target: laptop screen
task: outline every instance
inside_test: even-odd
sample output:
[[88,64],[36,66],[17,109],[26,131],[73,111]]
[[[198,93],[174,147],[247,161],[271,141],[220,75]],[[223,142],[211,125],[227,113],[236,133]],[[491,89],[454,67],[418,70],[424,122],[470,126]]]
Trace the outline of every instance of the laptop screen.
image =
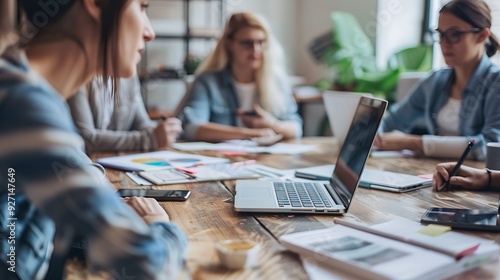
[[330,187],[335,188],[335,191],[342,201],[347,210],[350,204],[355,191],[358,184],[375,137],[381,120],[387,106],[387,102],[383,100],[366,97],[361,97],[343,145],[342,145],[335,167],[333,174],[330,180]]

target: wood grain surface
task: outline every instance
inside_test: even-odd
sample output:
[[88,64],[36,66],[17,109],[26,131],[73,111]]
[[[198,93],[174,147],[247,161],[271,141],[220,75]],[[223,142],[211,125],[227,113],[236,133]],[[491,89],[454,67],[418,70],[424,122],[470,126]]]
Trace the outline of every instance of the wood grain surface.
[[[371,225],[398,217],[418,221],[428,207],[447,207],[489,209],[498,209],[498,194],[490,192],[451,191],[437,193],[428,188],[401,194],[358,188],[347,214],[343,216],[318,215],[254,214],[236,213],[233,208],[234,181],[214,182],[150,187],[156,189],[186,189],[192,191],[191,197],[185,202],[162,202],[161,204],[170,216],[172,221],[178,224],[188,236],[189,244],[184,272],[178,278],[183,279],[308,279],[297,255],[287,252],[276,240],[284,234],[333,226],[333,218],[349,219]],[[255,159],[258,163],[281,169],[290,169],[335,163],[339,148],[334,138],[319,137],[290,141],[294,143],[312,144],[318,146],[315,151],[299,155],[281,155],[253,154],[231,158],[232,161]],[[261,244],[258,266],[252,269],[230,270],[221,267],[214,248],[215,243],[223,239],[250,239]],[[369,158],[367,167],[416,175],[433,173],[436,164],[446,160],[440,160],[421,158]],[[456,276],[452,279],[500,279],[499,263],[495,262]],[[106,276],[99,277],[88,275],[82,262],[76,261],[68,261],[66,279],[102,279]],[[116,188],[145,188],[135,185],[123,172],[107,169],[108,176]],[[500,234],[480,232],[463,232],[494,240],[500,244]],[[466,166],[485,167],[483,162],[465,161]],[[223,157],[217,151],[199,153],[205,155]],[[92,154],[93,159],[100,157],[116,155],[111,153]]]

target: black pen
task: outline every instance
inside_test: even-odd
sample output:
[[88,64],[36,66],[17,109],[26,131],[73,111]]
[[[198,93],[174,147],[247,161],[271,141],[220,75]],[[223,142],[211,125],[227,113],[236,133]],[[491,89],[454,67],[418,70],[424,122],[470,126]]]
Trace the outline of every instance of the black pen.
[[471,140],[468,145],[465,149],[461,157],[451,172],[450,172],[448,180],[442,185],[441,186],[438,190],[439,191],[444,190],[442,189],[448,190],[451,177],[455,176],[459,170],[464,161],[467,157],[475,142],[475,140]]
[[499,195],[499,199],[498,206],[499,204],[497,212],[497,216],[500,215],[500,197]]

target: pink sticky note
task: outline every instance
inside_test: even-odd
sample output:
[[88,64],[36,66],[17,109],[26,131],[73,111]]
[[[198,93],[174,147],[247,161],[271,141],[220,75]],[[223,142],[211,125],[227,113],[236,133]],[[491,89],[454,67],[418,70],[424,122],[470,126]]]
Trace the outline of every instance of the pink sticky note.
[[221,153],[225,156],[244,156],[249,154],[247,152],[239,151],[221,151]]
[[418,177],[426,179],[431,179],[433,178],[433,174],[420,174],[422,175],[418,175]]

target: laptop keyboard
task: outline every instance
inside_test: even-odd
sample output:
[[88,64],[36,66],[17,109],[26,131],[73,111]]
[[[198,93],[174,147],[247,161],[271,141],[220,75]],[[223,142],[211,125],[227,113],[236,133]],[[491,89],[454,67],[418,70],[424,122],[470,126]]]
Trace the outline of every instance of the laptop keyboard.
[[327,198],[324,192],[324,186],[318,183],[298,182],[273,182],[274,189],[276,194],[277,200],[279,207],[305,207],[328,208],[332,208],[331,204]]

